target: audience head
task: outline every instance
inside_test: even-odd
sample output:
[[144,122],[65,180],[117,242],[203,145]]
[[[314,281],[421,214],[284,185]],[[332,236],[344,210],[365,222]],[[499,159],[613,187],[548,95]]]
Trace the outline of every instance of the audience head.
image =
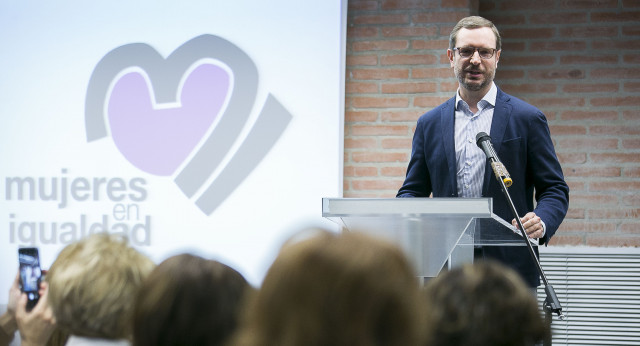
[[145,281],[138,293],[135,306],[133,340],[134,345],[222,345],[236,328],[240,306],[244,297],[251,287],[240,273],[228,266],[219,262],[187,254],[181,254],[167,259],[158,265]]
[[458,267],[443,273],[429,281],[425,287],[427,312],[427,324],[428,346],[450,346],[465,345],[488,346],[503,346],[534,345],[549,336],[549,331],[542,318],[533,291],[529,288],[515,271],[497,262],[484,261]]
[[97,233],[89,236],[64,248],[48,271],[49,293],[48,300],[52,308],[59,326],[73,335],[107,339],[122,339],[130,337],[132,320],[133,306],[135,295],[144,278],[150,273],[154,266],[153,262],[147,257],[128,245],[126,239],[120,236],[103,233]]
[[392,244],[357,233],[335,234],[319,230],[317,235],[302,240],[285,244],[266,275],[261,288],[250,302],[237,343],[241,345],[338,345],[415,345],[420,342],[423,328],[421,297],[418,281],[412,268],[401,250]]

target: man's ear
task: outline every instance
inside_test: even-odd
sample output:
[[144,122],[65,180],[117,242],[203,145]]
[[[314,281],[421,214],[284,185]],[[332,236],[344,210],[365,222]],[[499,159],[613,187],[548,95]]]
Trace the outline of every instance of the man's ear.
[[447,49],[447,56],[449,60],[451,68],[452,67],[454,67],[454,51],[450,49]]

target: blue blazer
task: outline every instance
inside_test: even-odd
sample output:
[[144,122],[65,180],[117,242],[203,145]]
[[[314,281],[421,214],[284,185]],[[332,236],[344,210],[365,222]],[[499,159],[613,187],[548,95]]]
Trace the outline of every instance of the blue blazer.
[[[498,89],[496,103],[490,132],[491,142],[498,156],[510,174],[513,184],[508,190],[520,217],[533,210],[546,224],[546,236],[540,239],[540,244],[546,244],[556,231],[566,215],[569,201],[569,191],[556,155],[545,116],[539,109]],[[420,117],[413,137],[412,152],[404,183],[396,197],[427,197],[431,194],[435,197],[457,197],[456,162],[455,155],[454,128],[455,96]],[[539,278],[536,266],[525,246],[520,247],[484,247],[484,257],[494,258],[516,269],[530,286],[539,286]],[[482,197],[492,197],[494,213],[510,223],[513,218],[513,214],[489,164],[486,164]],[[536,203],[534,207],[534,192]]]

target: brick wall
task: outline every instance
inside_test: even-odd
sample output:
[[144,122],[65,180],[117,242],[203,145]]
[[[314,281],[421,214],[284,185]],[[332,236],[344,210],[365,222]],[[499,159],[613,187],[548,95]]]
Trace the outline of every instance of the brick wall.
[[411,141],[417,118],[426,111],[443,102],[454,94],[457,84],[446,58],[449,32],[459,19],[468,15],[479,14],[494,21],[503,36],[503,50],[495,81],[503,90],[540,108],[547,116],[558,156],[571,189],[569,214],[551,243],[557,245],[640,246],[640,0],[539,0],[535,1],[397,0],[349,0],[348,15],[345,120],[344,197],[393,197],[402,183],[410,155]]

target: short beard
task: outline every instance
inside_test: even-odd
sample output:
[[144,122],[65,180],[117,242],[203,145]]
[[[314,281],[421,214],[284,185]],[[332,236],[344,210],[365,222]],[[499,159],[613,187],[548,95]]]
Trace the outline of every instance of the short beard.
[[470,84],[465,82],[464,71],[462,71],[456,68],[455,72],[460,85],[462,87],[467,90],[472,91],[479,91],[491,84],[495,76],[495,70],[494,72],[491,76],[487,76],[482,83],[478,84]]

